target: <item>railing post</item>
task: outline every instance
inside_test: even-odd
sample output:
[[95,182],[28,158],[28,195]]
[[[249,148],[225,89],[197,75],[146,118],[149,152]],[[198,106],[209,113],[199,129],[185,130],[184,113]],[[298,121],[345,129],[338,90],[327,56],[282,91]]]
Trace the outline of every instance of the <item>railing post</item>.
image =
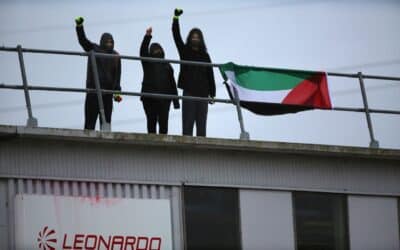
[[240,135],[240,139],[243,140],[249,140],[250,138],[250,137],[249,133],[245,131],[244,126],[243,118],[240,105],[240,101],[239,96],[235,87],[232,87],[234,96],[235,105],[237,110],[239,123],[240,125],[241,132]]
[[37,119],[33,117],[31,104],[28,86],[24,62],[22,49],[21,45],[18,45],[17,48],[20,67],[22,78],[23,85],[25,97],[26,104],[28,115],[27,123],[26,127],[37,127],[38,123]]
[[103,101],[100,83],[97,67],[96,57],[93,50],[91,50],[90,53],[90,57],[92,68],[94,81],[95,83],[97,96],[98,98],[98,102],[100,114],[101,124],[100,129],[103,131],[111,131],[111,125],[106,121]]
[[372,123],[369,109],[368,104],[364,82],[362,72],[358,72],[358,76],[361,90],[364,107],[365,112],[368,126],[370,137],[370,145],[368,145],[372,148],[379,148],[379,142],[376,140],[375,139],[373,131]]

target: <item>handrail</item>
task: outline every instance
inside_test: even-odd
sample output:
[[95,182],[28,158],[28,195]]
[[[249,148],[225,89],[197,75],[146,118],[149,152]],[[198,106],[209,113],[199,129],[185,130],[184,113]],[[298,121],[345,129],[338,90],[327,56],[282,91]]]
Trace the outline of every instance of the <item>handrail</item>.
[[[118,94],[130,96],[140,96],[167,99],[177,99],[207,102],[226,103],[232,104],[236,106],[241,130],[240,138],[249,140],[249,134],[245,131],[242,117],[239,97],[236,94],[234,100],[213,98],[186,96],[182,96],[161,94],[118,91],[100,89],[95,57],[116,57],[121,59],[180,64],[192,65],[208,67],[219,67],[224,64],[193,61],[168,59],[112,54],[100,53],[92,51],[88,52],[82,52],[59,50],[52,50],[23,48],[19,45],[16,47],[9,47],[1,46],[0,51],[13,52],[17,52],[19,57],[21,73],[23,81],[23,85],[8,85],[1,82],[0,89],[13,89],[24,90],[28,114],[28,119],[27,126],[37,127],[37,119],[32,116],[32,108],[30,102],[29,90],[40,91],[78,92],[91,93],[97,93],[100,110],[100,118],[103,122],[102,130],[111,130],[110,124],[105,123],[105,117],[103,108],[102,94]],[[30,53],[49,54],[62,55],[85,56],[92,61],[93,73],[97,89],[76,88],[41,86],[29,86],[26,75],[23,57],[23,53]],[[359,80],[363,100],[364,108],[333,107],[332,109],[314,108],[318,109],[340,111],[361,112],[365,113],[370,136],[370,147],[379,148],[379,143],[374,137],[370,113],[391,114],[400,115],[400,111],[394,110],[372,109],[368,107],[368,102],[364,83],[364,79],[388,80],[395,81],[400,81],[400,77],[375,75],[365,75],[360,72],[356,73],[348,73],[326,72],[328,76],[355,78]],[[265,68],[250,66],[256,68],[264,69]],[[268,68],[271,69],[278,69],[276,68]]]
[[[171,99],[188,100],[210,102],[230,104],[235,104],[235,102],[229,99],[209,98],[204,97],[184,96],[180,96],[164,94],[160,94],[141,92],[118,91],[101,89],[102,94],[119,94],[129,96],[137,96],[150,97],[164,99]],[[67,92],[90,93],[96,93],[96,89],[82,88],[53,87],[49,86],[35,85],[37,86],[28,86],[28,90],[39,91],[46,91]],[[316,110],[337,111],[354,112],[365,112],[364,108],[333,107],[332,109],[314,108],[312,109]],[[387,114],[400,115],[400,111],[394,110],[373,109],[369,109],[369,112],[372,113]],[[0,89],[11,89],[22,90],[25,88],[23,86],[15,84],[11,85],[3,83],[0,83]]]
[[[233,104],[234,102],[228,99],[210,98],[204,97],[186,96],[182,96],[163,94],[148,93],[140,92],[136,92],[120,91],[101,89],[100,91],[105,94],[118,94],[130,96],[136,96],[153,97],[157,98],[158,97],[164,99],[177,99],[198,101],[211,102],[226,103]],[[45,91],[70,92],[96,93],[97,89],[81,88],[71,88],[61,87],[39,86],[28,86],[28,90]],[[20,85],[9,85],[2,83],[0,85],[0,89],[24,89],[24,87]]]
[[[219,67],[224,64],[218,63],[210,63],[204,62],[183,60],[167,59],[146,57],[111,54],[95,52],[96,57],[115,57],[123,59],[132,60],[136,60],[154,62],[161,62],[177,64],[184,64],[201,66],[210,67]],[[48,50],[40,49],[22,48],[22,52],[31,53],[47,54],[64,55],[86,56],[90,56],[90,52],[81,52],[61,50]],[[371,75],[367,75],[363,74],[364,79],[390,80],[396,81],[400,81],[400,77],[391,76]],[[329,72],[325,72],[330,76],[345,77],[354,78],[358,78],[358,73],[349,73]],[[0,51],[4,51],[17,52],[18,48],[12,47],[0,46]],[[250,66],[256,68],[263,68],[261,67]],[[279,69],[277,68],[269,68],[272,69]],[[298,70],[303,70],[301,69],[295,69]]]

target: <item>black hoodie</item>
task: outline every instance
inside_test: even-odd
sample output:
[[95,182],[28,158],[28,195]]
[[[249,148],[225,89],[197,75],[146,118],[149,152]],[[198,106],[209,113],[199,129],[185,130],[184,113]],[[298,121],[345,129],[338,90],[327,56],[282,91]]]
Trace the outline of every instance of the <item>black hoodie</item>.
[[[141,92],[150,93],[157,93],[161,94],[178,95],[177,91],[176,84],[174,77],[173,69],[169,63],[154,62],[146,61],[142,61],[143,72],[143,76],[142,87]],[[140,49],[140,57],[153,57],[164,58],[164,52],[161,46],[157,43],[152,43],[149,50],[149,44],[152,37],[151,35],[145,35],[142,42]],[[157,56],[153,55],[153,52],[158,49],[161,53]],[[175,105],[178,105],[178,99],[173,99]],[[144,98],[141,98],[142,101]]]
[[[100,86],[102,89],[113,90],[121,90],[120,82],[121,70],[121,58],[113,58],[97,57],[96,60],[97,68],[99,76]],[[100,41],[100,45],[93,43],[87,39],[84,31],[83,26],[77,26],[76,30],[79,42],[83,49],[87,52],[93,50],[96,52],[102,53],[119,54],[112,48],[114,47],[107,48],[105,44],[107,40],[113,40],[112,34],[106,33],[103,34]],[[87,73],[86,88],[90,88],[95,89],[95,84],[92,69],[92,64],[89,58],[87,66]]]
[[[181,64],[180,68],[180,72],[178,82],[178,87],[188,92],[193,96],[206,97],[210,96],[215,98],[216,92],[215,83],[213,69],[212,67],[200,66],[184,64]],[[173,37],[181,60],[197,61],[210,63],[211,61],[210,57],[206,50],[204,49],[197,51],[193,50],[188,44],[184,44],[180,33],[179,22],[176,18],[175,20],[174,18],[172,27]]]

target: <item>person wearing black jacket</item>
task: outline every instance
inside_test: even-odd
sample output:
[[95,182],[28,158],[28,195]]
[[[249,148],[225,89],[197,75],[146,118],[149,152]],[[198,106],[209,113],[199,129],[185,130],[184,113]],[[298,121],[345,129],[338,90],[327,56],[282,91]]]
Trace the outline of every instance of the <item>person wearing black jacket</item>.
[[[97,70],[101,89],[121,91],[120,81],[121,71],[121,59],[116,57],[104,58],[106,57],[96,57]],[[83,26],[84,19],[80,17],[75,18],[76,25],[76,29],[78,40],[84,51],[88,52],[92,50],[101,53],[118,54],[114,49],[114,41],[112,35],[108,33],[103,33],[99,45],[88,40],[85,34]],[[85,103],[85,123],[84,128],[94,130],[95,128],[97,118],[100,112],[96,93],[87,93]],[[106,122],[110,124],[111,120],[113,105],[112,100],[114,95],[110,94],[102,94]],[[91,61],[89,57],[87,68],[86,88],[95,89],[96,87],[93,74]],[[120,95],[116,94],[114,98],[115,101],[120,102],[122,99]],[[102,121],[100,118],[100,126],[102,126]]]
[[[141,60],[144,74],[143,75],[143,79],[141,93],[150,93],[174,95],[178,96],[176,84],[174,77],[173,69],[169,63],[161,62],[152,62]],[[156,126],[158,121],[160,135],[161,134],[168,134],[168,120],[170,105],[172,100],[175,109],[179,109],[179,103],[178,99],[165,99],[145,97],[141,97],[147,120],[147,127],[148,133],[156,133]],[[152,29],[151,27],[146,30],[146,34],[143,39],[140,50],[140,56],[143,57],[164,58],[165,57],[163,49],[159,43],[152,43],[149,49],[149,45],[152,38]]]
[[[212,67],[199,66],[195,65],[181,64],[178,82],[178,87],[183,89],[183,96],[208,97],[214,98],[216,93],[214,75]],[[179,9],[175,9],[174,14],[172,28],[173,37],[181,60],[196,61],[211,63],[211,60],[206,47],[201,30],[197,28],[193,28],[189,33],[185,44],[183,41],[180,33],[179,20],[179,16],[184,12]],[[193,126],[196,121],[196,128],[197,136],[206,136],[206,124],[208,108],[208,103],[206,102],[183,100],[182,109],[182,119],[183,135],[193,135]]]

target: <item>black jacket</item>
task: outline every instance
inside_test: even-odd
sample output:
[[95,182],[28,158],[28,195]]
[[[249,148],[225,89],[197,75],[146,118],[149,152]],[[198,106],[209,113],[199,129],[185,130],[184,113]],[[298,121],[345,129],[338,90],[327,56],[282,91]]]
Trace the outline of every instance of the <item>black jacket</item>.
[[[111,58],[97,57],[96,62],[99,76],[100,86],[102,89],[113,90],[121,90],[120,82],[121,70],[121,58]],[[83,26],[77,26],[76,30],[79,42],[83,49],[87,52],[93,50],[100,53],[106,53],[119,54],[114,50],[110,52],[103,49],[100,45],[93,43],[87,39],[84,31]],[[87,71],[86,88],[90,88],[95,89],[95,85],[90,58],[89,58],[87,66]]]
[[[212,67],[199,66],[193,65],[181,64],[180,68],[180,72],[178,82],[178,87],[188,92],[193,96],[206,97],[210,96],[214,98],[216,93],[214,75]],[[185,45],[180,34],[179,21],[174,18],[172,27],[173,37],[181,60],[197,61],[206,62],[211,62],[208,52],[201,52],[193,50],[189,46]]]
[[[176,84],[174,77],[173,69],[169,63],[152,62],[146,61],[141,61],[143,69],[143,76],[142,87],[141,92],[150,93],[154,93],[174,95],[178,95]],[[152,35],[145,35],[142,42],[140,49],[140,57],[152,57],[149,53],[149,46]],[[179,105],[178,99],[173,99],[175,105]],[[162,100],[161,98],[157,100]],[[140,99],[143,100],[143,98]]]

